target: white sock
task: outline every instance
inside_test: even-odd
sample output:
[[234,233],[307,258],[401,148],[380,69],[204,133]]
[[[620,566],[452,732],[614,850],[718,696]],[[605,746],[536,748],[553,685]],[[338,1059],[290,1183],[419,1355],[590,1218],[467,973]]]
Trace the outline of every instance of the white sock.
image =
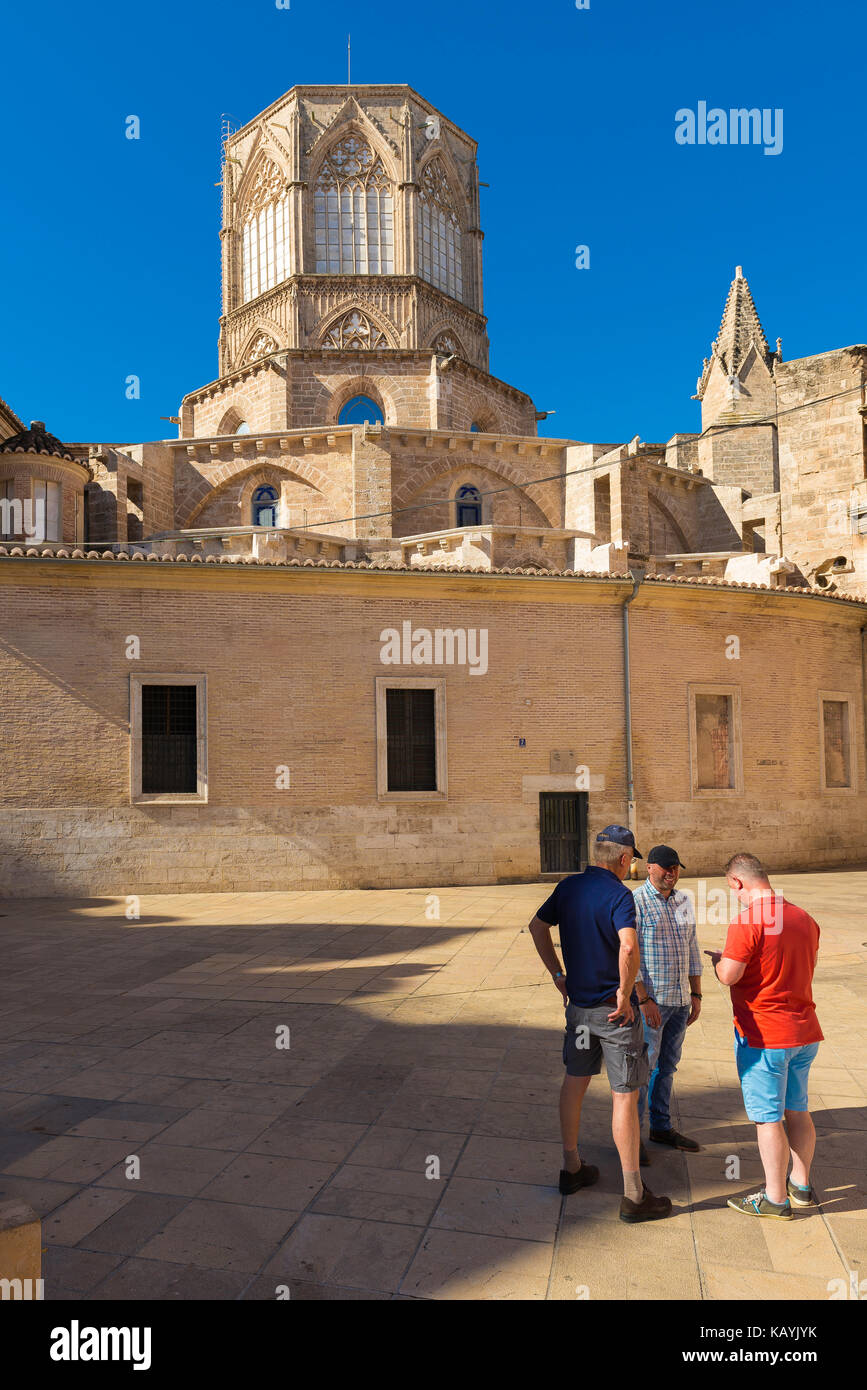
[[635,1202],[640,1202],[643,1197],[643,1182],[638,1172],[632,1173],[624,1171],[623,1175],[624,1189],[624,1195],[631,1200]]

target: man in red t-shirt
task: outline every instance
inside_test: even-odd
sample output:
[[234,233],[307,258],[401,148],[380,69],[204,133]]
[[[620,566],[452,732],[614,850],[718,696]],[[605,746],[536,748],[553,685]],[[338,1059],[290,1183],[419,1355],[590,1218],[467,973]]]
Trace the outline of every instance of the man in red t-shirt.
[[[807,1076],[823,1036],[811,995],[820,932],[817,924],[805,911],[774,893],[760,861],[752,855],[739,852],[725,866],[726,881],[745,909],[729,928],[723,952],[710,952],[719,981],[730,986],[734,1015],[736,1061],[747,1115],[757,1125],[757,1140],[765,1174],[765,1188],[760,1192],[727,1201],[730,1207],[749,1215],[792,1219],[792,1205],[809,1206],[814,1202],[810,1179],[810,1166],[815,1148],[815,1127],[808,1111]],[[790,1156],[793,1163],[787,1180]]]

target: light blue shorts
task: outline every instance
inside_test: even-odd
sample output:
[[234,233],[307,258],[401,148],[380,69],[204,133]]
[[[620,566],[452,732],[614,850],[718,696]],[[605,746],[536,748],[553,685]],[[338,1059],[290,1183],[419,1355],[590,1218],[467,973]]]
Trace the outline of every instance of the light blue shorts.
[[819,1042],[788,1048],[754,1048],[740,1041],[735,1031],[735,1054],[747,1117],[754,1123],[782,1121],[785,1110],[804,1112],[808,1110],[808,1081],[809,1069],[817,1054]]

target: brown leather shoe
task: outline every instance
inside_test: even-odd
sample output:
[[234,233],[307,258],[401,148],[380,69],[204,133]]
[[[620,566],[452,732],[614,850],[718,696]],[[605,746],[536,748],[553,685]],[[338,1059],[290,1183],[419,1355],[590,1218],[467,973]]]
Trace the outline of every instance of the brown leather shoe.
[[576,1173],[571,1173],[566,1170],[561,1170],[559,1177],[559,1190],[562,1195],[571,1195],[582,1188],[595,1184],[599,1178],[599,1170],[597,1166],[583,1162],[581,1167]]
[[700,1152],[700,1146],[698,1142],[672,1129],[661,1131],[650,1129],[650,1140],[655,1143],[688,1152]]
[[619,1214],[620,1220],[629,1223],[635,1223],[663,1218],[670,1214],[672,1205],[669,1197],[655,1197],[643,1183],[643,1199],[638,1203],[625,1196],[621,1198],[620,1210]]

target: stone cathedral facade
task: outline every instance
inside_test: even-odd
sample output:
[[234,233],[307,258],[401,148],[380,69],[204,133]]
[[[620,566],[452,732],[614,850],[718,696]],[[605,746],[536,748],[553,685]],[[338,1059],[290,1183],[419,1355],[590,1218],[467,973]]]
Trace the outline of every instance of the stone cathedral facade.
[[[2,652],[7,742],[0,863],[10,891],[131,891],[134,886],[236,887],[489,881],[571,869],[585,859],[589,822],[630,821],[644,840],[690,835],[696,870],[710,870],[741,833],[774,864],[839,863],[867,853],[862,629],[867,619],[867,347],[858,344],[787,363],[779,338],[771,349],[741,266],[737,268],[696,387],[701,427],[646,443],[628,421],[619,444],[540,437],[540,413],[526,392],[491,375],[484,305],[476,142],[409,86],[296,86],[223,142],[222,291],[217,376],[181,398],[175,439],[67,442],[0,402],[0,596],[9,643]],[[679,688],[659,705],[656,662],[661,635],[677,654]],[[624,703],[624,606],[630,608],[633,692]],[[659,736],[671,754],[664,779],[650,754]],[[51,734],[35,741],[24,734],[35,711]],[[436,661],[436,633],[452,633],[451,657]],[[384,665],[382,633],[396,634],[396,657]],[[788,672],[785,686],[767,682],[768,663]]]
[[[49,541],[106,546],[142,544],[152,552],[306,555],[428,567],[509,567],[615,573],[637,564],[658,575],[717,577],[842,592],[867,591],[867,349],[861,344],[789,362],[767,340],[747,280],[738,266],[697,385],[702,427],[653,444],[634,435],[615,446],[539,437],[540,414],[526,392],[491,375],[483,298],[478,168],[474,141],[407,86],[296,87],[224,141],[221,311],[218,376],[181,399],[177,438],[115,447],[79,442],[55,450],[43,425],[30,434],[10,412],[0,418],[0,500],[36,501],[36,483],[61,483],[63,502],[49,495]],[[27,532],[6,522],[4,539],[26,539]]]

